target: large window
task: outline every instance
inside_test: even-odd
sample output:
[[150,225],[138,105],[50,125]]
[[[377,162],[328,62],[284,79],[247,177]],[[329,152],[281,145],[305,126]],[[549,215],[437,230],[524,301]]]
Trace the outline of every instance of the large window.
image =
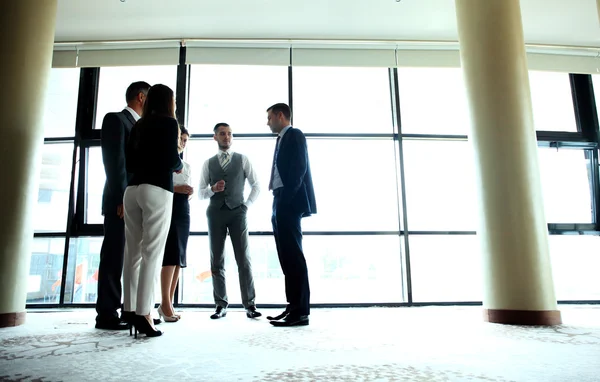
[[476,190],[474,180],[473,157],[472,150],[468,142],[460,141],[430,141],[404,140],[404,163],[406,182],[406,191],[408,222],[408,226],[411,231],[475,231],[477,222],[476,217],[477,207]]
[[42,155],[42,164],[39,179],[39,186],[37,198],[37,205],[34,211],[34,230],[37,232],[46,232],[50,231],[59,232],[64,232],[66,228],[69,203],[69,190],[71,182],[73,150],[73,143],[66,143],[54,144],[50,143],[44,145]]
[[66,69],[51,69],[48,87],[46,93],[46,100],[43,119],[44,133],[45,137],[74,137],[77,107],[77,100],[80,76],[80,70],[75,68],[70,68]]
[[562,235],[552,235],[549,240],[552,267],[556,296],[558,300],[600,300],[600,284],[598,281],[598,271],[600,268],[600,257],[597,250],[600,244],[600,237],[596,236]]
[[88,153],[86,185],[85,204],[85,222],[88,224],[103,224],[102,207],[102,198],[106,177],[102,157],[102,149],[97,145],[96,147],[90,147],[87,152]]
[[[398,236],[321,236],[305,235],[303,244],[310,276],[311,303],[351,303],[359,301],[375,303],[398,302],[402,301],[402,286],[400,256],[400,241]],[[273,238],[269,236],[251,236],[249,242],[252,261],[252,267],[258,304],[278,304],[285,303],[285,286]],[[195,236],[190,239],[188,246],[188,267],[184,269],[182,293],[184,303],[194,303],[213,304],[208,236]],[[228,239],[225,247],[227,291],[230,303],[241,303],[238,274],[231,244]]]
[[411,235],[409,241],[411,258],[411,274],[413,297],[414,302],[453,301],[481,301],[483,293],[481,259],[478,238],[474,235]]
[[69,247],[69,259],[67,271],[67,279],[65,293],[65,303],[95,303],[97,299],[98,269],[102,242],[102,237],[80,237],[71,239]]
[[[176,84],[187,86],[177,92],[185,105],[186,126],[193,135],[183,156],[191,166],[196,195],[191,201],[191,235],[188,246],[188,267],[183,270],[178,296],[178,303],[213,305],[206,207],[210,201],[197,198],[201,167],[219,149],[212,136],[215,123],[229,122],[234,133],[233,150],[249,157],[261,184],[261,195],[248,212],[251,257],[258,304],[285,304],[285,288],[271,227],[272,193],[267,190],[276,140],[266,124],[266,108],[281,101],[293,106],[293,124],[306,134],[318,213],[303,220],[304,246],[310,277],[312,304],[460,302],[481,301],[483,295],[480,245],[477,235],[477,193],[473,149],[468,139],[471,118],[461,68],[365,68],[216,65],[193,65],[182,71],[173,66],[52,69],[44,118],[45,138],[34,219],[35,234],[28,283],[28,304],[93,304],[96,300],[100,248],[103,238],[101,207],[105,178],[99,132],[104,114],[125,108],[125,90],[134,80],[165,84],[176,91]],[[597,134],[588,81],[600,88],[600,76],[569,75],[565,73],[529,72],[534,122],[540,146],[538,150],[542,192],[537,203],[543,203],[550,228],[550,253],[557,295],[559,300],[600,300],[600,290],[595,284],[600,259],[597,255],[599,195],[596,142],[589,139]],[[238,273],[229,239],[226,245],[226,275],[230,303],[241,304]],[[160,300],[160,289],[157,284],[155,299]]]
[[569,76],[567,73],[540,72],[530,71],[529,76],[535,130],[552,131],[571,131],[573,132],[577,130],[575,119]]
[[[398,68],[403,133],[418,134],[455,134],[464,135],[469,133],[470,120],[468,102],[464,81],[461,69],[449,68],[442,69],[418,68]],[[531,71],[529,75],[535,129],[549,131],[576,131],[576,127],[569,77],[567,73],[535,72]]]
[[141,66],[139,67],[111,67],[101,68],[100,73],[95,129],[100,129],[105,115],[110,112],[118,112],[122,110],[127,106],[125,96],[126,90],[131,83],[138,81],[145,81],[151,85],[162,84],[169,86],[175,93],[176,89],[177,71],[177,66]]
[[207,65],[192,65],[190,72],[190,92],[188,128],[192,134],[212,134],[213,128],[219,122],[229,123],[234,133],[271,133],[267,124],[266,109],[272,105],[279,102],[288,103],[288,67],[268,66],[229,66]]
[[590,151],[571,149],[539,148],[539,156],[543,195],[547,222],[552,223],[592,223],[592,197],[590,185],[591,178],[590,167]]
[[393,133],[393,119],[389,89],[390,87],[388,70],[384,68],[342,68],[298,67],[293,69],[294,79],[294,124],[306,133]]
[[468,134],[470,119],[466,93],[461,69],[455,68],[398,68],[399,97],[400,103],[402,132],[406,134],[453,134],[464,135]]
[[34,238],[31,248],[31,252],[30,269],[27,282],[27,303],[45,303],[59,303],[65,244],[64,238]]

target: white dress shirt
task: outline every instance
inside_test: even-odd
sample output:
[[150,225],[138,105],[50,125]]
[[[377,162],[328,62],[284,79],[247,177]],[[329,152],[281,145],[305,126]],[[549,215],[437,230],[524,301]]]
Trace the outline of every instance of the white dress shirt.
[[[255,172],[250,162],[246,156],[242,154],[238,154],[241,156],[244,175],[248,182],[251,188],[251,191],[247,199],[244,204],[248,207],[254,203],[260,192],[260,185]],[[212,185],[209,184],[209,160],[206,160],[202,168],[198,195],[200,199],[207,199],[211,197],[215,194],[211,189]],[[232,156],[233,152],[230,150],[219,150],[217,157],[222,166],[222,153],[226,153]],[[228,165],[231,166],[231,161]]]
[[187,185],[191,187],[193,187],[192,183],[191,172],[191,168],[189,164],[182,160],[183,167],[181,173],[173,173],[173,182],[174,186],[181,185]]
[[[278,188],[280,188],[284,186],[278,170],[277,165],[278,164],[274,163],[273,176],[273,180],[272,189],[274,190]],[[285,134],[292,126],[288,124],[279,134],[279,140],[278,145],[276,149],[277,150],[280,144],[282,139]]]
[[125,110],[129,111],[133,117],[136,122],[141,118],[138,114],[138,113],[128,106],[124,108],[126,109]]

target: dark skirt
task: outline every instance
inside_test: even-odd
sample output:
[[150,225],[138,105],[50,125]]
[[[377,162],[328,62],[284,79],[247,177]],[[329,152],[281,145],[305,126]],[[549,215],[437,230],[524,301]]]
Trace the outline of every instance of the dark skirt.
[[165,249],[162,266],[179,266],[183,268],[187,266],[186,257],[186,252],[190,229],[190,210],[189,206],[188,195],[178,193],[174,193],[173,200],[173,208],[171,222],[166,244]]

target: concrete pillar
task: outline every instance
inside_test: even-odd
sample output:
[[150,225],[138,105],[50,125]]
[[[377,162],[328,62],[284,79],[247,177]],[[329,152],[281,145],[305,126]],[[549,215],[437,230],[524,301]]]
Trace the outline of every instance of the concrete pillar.
[[482,250],[484,273],[484,316],[486,321],[509,324],[553,325],[562,323],[557,307],[549,256],[547,227],[542,196],[535,130],[533,123],[531,98],[519,0],[455,0],[461,59],[470,107],[471,127],[469,138],[473,146],[479,202],[479,221],[478,234]]
[[0,178],[2,182],[0,189],[0,215],[3,222],[0,231],[0,327],[15,326],[24,323],[28,273],[31,253],[30,248],[33,235],[32,222],[32,210],[37,199],[37,187],[43,140],[42,118],[47,82],[51,66],[57,7],[57,0],[20,0],[0,2],[0,95],[0,114],[2,118],[0,125]]

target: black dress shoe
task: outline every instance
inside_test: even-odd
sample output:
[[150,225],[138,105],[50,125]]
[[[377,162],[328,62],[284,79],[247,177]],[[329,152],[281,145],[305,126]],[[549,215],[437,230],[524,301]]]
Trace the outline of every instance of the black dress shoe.
[[267,316],[266,318],[271,321],[277,321],[282,319],[286,317],[289,313],[289,306],[287,306],[285,310],[280,314],[276,316],[272,317],[273,316]]
[[216,309],[215,313],[210,316],[211,319],[218,319],[226,316],[227,312],[227,308],[221,307],[223,306],[218,306]]
[[257,318],[262,316],[262,314],[261,313],[257,311],[255,306],[249,306],[246,310],[246,314],[248,318]]
[[309,325],[309,320],[308,315],[292,316],[288,315],[284,320],[280,321],[271,321],[270,324],[279,327],[303,326]]
[[118,319],[113,319],[115,320],[105,321],[96,321],[95,327],[96,329],[113,330],[125,330],[129,329],[129,325],[127,323],[123,322],[122,322]]

